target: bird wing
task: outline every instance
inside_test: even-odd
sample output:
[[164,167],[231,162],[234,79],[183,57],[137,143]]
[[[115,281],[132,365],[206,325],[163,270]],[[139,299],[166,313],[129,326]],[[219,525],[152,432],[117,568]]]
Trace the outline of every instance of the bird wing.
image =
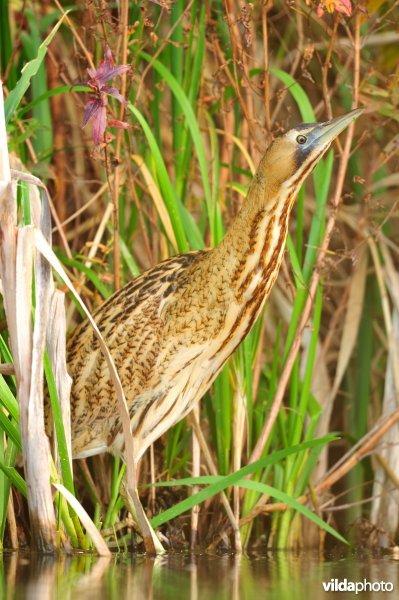
[[[94,312],[93,317],[112,355],[120,377],[131,416],[136,412],[159,383],[158,359],[163,342],[164,326],[162,315],[174,296],[173,291],[184,279],[188,268],[203,255],[205,251],[196,251],[168,259],[149,270],[116,292]],[[119,424],[117,400],[106,362],[97,338],[89,322],[85,321],[76,328],[67,345],[68,370],[73,380],[71,399],[72,433],[75,440],[74,455],[79,454],[79,447],[94,448],[107,447],[113,427],[112,422]]]

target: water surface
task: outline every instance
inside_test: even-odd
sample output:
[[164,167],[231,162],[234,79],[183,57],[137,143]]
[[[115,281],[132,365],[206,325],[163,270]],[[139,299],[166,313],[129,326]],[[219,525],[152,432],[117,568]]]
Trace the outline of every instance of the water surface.
[[[399,598],[399,561],[392,555],[377,558],[366,554],[333,555],[310,552],[299,553],[271,552],[264,555],[238,556],[233,555],[187,554],[171,553],[162,557],[151,558],[128,554],[116,555],[109,559],[83,554],[55,558],[26,554],[5,552],[0,559],[0,598],[7,600],[51,600],[55,599],[108,600],[246,600],[279,599],[309,600],[337,596],[342,599],[358,597],[364,599]],[[374,585],[381,582],[392,584],[393,592],[371,591],[361,592],[356,596],[354,592],[326,593],[321,582],[343,583],[345,579],[355,582],[368,582]]]

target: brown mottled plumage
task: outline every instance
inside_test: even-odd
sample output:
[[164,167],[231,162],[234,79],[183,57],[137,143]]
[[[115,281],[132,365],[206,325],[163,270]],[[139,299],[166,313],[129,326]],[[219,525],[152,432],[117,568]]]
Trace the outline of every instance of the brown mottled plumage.
[[[284,250],[290,213],[301,184],[338,134],[363,111],[355,110],[347,115],[322,124],[308,124],[292,129],[272,143],[260,163],[240,212],[222,242],[214,249],[179,255],[159,263],[110,297],[93,315],[113,356],[125,393],[130,413],[137,459],[141,457],[146,448],[171,426],[186,415],[209,388],[227,359],[250,330],[261,310],[278,274]],[[123,437],[116,396],[103,355],[90,325],[85,321],[75,331],[68,343],[68,369],[73,378],[72,397],[72,448],[74,457],[85,457],[107,451],[114,453],[123,452]]]

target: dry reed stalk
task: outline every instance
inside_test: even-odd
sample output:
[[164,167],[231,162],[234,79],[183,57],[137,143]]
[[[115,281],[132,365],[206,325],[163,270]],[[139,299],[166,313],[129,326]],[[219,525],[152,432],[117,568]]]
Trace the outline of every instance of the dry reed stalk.
[[[198,440],[199,445],[203,454],[205,462],[209,471],[213,475],[219,475],[218,471],[207,443],[198,421],[194,412],[193,411],[187,416],[187,421],[192,428]],[[232,529],[234,534],[235,552],[240,552],[242,547],[239,527],[224,490],[221,494],[221,500],[224,507]]]
[[152,67],[154,62],[166,47],[173,33],[185,16],[188,15],[194,1],[195,0],[190,0],[180,15],[164,37],[162,42],[157,49],[153,54],[151,59],[146,66],[143,71],[138,84],[136,93],[135,102],[137,104],[142,91],[144,88],[144,82],[146,77],[148,73]]
[[[394,537],[398,526],[398,517],[399,489],[398,485],[399,459],[398,444],[399,426],[397,423],[382,437],[379,460],[374,471],[373,496],[371,511],[371,522],[384,529]],[[396,410],[398,403],[398,394],[394,377],[395,364],[392,349],[399,350],[399,311],[394,307],[392,319],[392,339],[389,345],[390,349],[387,363],[382,411],[382,415],[388,415]]]
[[67,445],[69,458],[72,466],[71,433],[70,400],[70,393],[72,384],[72,380],[67,371],[66,364],[66,326],[65,303],[65,294],[58,290],[53,290],[50,302],[50,313],[49,324],[47,330],[46,343],[50,361],[55,380]]
[[144,180],[147,186],[147,192],[151,197],[158,213],[160,219],[170,242],[177,253],[178,249],[178,246],[172,225],[170,217],[163,198],[158,188],[150,171],[141,156],[133,154],[131,157],[133,161],[137,164],[138,168],[141,172]]
[[69,504],[74,510],[90,536],[95,546],[99,556],[110,557],[111,553],[107,545],[102,536],[88,514],[73,494],[60,483],[53,483],[54,488],[58,490],[65,498]]
[[19,548],[18,532],[16,519],[15,514],[13,497],[12,492],[9,497],[8,505],[7,510],[7,520],[8,528],[10,539],[10,546],[12,550],[18,550]]
[[263,38],[264,60],[264,68],[265,72],[264,77],[264,102],[265,112],[266,128],[268,133],[272,132],[271,131],[271,124],[270,101],[270,84],[269,61],[269,46],[268,23],[267,15],[273,4],[266,1],[262,9],[262,24]]
[[[123,389],[114,362],[105,342],[96,324],[87,308],[76,291],[60,262],[45,239],[40,230],[35,229],[35,241],[36,247],[62,279],[72,293],[84,312],[94,330],[107,363],[111,378],[116,391],[118,401],[122,424],[125,446],[124,452],[127,468],[127,491],[130,496],[133,503],[134,516],[137,518],[138,524],[142,532],[145,547],[147,552],[154,554],[163,552],[162,546],[149,525],[148,521],[139,500],[136,489],[136,466],[134,458],[136,454],[133,437],[131,431],[129,414]],[[68,501],[69,503],[69,497],[64,494]],[[73,506],[74,510],[78,510]]]
[[[116,135],[114,160],[116,165],[114,172],[114,182],[113,189],[110,190],[112,196],[113,210],[113,244],[114,278],[114,287],[116,291],[120,286],[120,258],[119,235],[119,212],[120,176],[120,160],[123,135],[123,130],[117,129]],[[128,28],[129,2],[126,0],[122,0],[120,4],[120,11],[119,22],[122,29],[122,55],[119,63],[124,65],[127,64],[128,50]],[[120,92],[122,97],[126,97],[126,88],[127,74],[125,71],[121,76],[121,88]],[[120,103],[118,120],[123,121],[125,110],[123,103]]]
[[[16,191],[15,182],[11,182],[6,133],[2,87],[0,83],[0,149],[1,153],[0,166],[0,253],[1,257],[0,272],[3,289],[4,307],[8,324],[10,343],[14,361],[18,397],[20,408],[20,425],[32,537],[32,542],[38,550],[47,553],[54,553],[56,546],[56,524],[50,484],[50,455],[48,441],[44,428],[43,389],[43,356],[48,315],[48,306],[51,274],[48,266],[41,256],[35,253],[34,244],[34,227],[30,225],[17,227],[16,200]],[[41,225],[46,237],[51,237],[49,213],[42,204]],[[34,268],[36,301],[35,322],[32,329],[32,278],[33,264]]]
[[[17,227],[15,185],[11,184],[12,177],[9,167],[2,97],[0,92],[0,131],[1,152],[0,181],[0,246],[1,258],[0,271],[3,287],[4,302],[14,360],[20,411],[20,424],[33,544],[42,552],[54,552],[56,547],[56,524],[50,484],[50,456],[48,440],[44,428],[43,389],[43,357],[47,333],[58,393],[61,400],[65,428],[70,447],[69,400],[70,379],[66,372],[65,355],[65,321],[63,305],[63,293],[54,291],[51,276],[51,265],[65,281],[86,313],[100,339],[100,345],[108,362],[111,374],[120,401],[125,435],[127,456],[134,456],[133,440],[130,431],[130,421],[122,388],[111,356],[91,316],[80,299],[51,248],[51,224],[49,202],[46,190],[39,180],[27,174],[14,172],[13,178],[23,180],[42,188],[42,199],[39,224],[38,219],[39,210],[33,201],[32,212],[33,225]],[[100,534],[76,499],[60,484],[53,485],[65,496],[88,530],[100,554],[109,555],[109,551]],[[34,328],[31,323],[32,303],[33,264],[34,268],[36,303]],[[135,496],[135,479],[128,461],[128,485]],[[149,524],[139,516],[139,522],[144,532],[145,542]],[[52,322],[49,328],[49,311],[52,299]],[[156,550],[152,540],[145,547]]]
[[[200,445],[198,439],[194,430],[193,429],[192,444],[192,476],[197,478],[200,474],[201,462]],[[190,545],[193,550],[196,544],[198,531],[200,505],[195,505],[191,510],[191,534]],[[193,409],[194,419],[199,423],[200,414],[199,405],[198,403]],[[198,486],[192,486],[192,495],[194,495],[198,492],[199,488]]]
[[[241,69],[247,86],[251,86],[251,81],[248,72],[246,61],[246,54],[240,41],[239,20],[237,19],[235,3],[231,0],[224,0],[226,18],[226,22],[229,29],[229,34],[233,59],[233,63],[234,78],[227,66],[227,62],[222,60],[222,62],[225,66],[225,73],[231,82],[245,119],[244,123],[248,126],[250,136],[248,137],[254,141],[257,139],[253,116],[254,112],[252,104],[252,96],[250,100],[245,88],[239,84],[240,78],[237,68],[238,65]],[[241,12],[241,17],[244,15]],[[222,52],[219,46],[219,51]]]
[[[349,287],[340,346],[339,350],[335,375],[332,387],[327,395],[323,398],[323,411],[319,422],[316,429],[317,435],[322,436],[328,432],[334,402],[356,345],[364,302],[367,275],[368,255],[366,246],[359,245],[356,264],[353,275],[350,280],[348,286]],[[323,449],[321,453],[319,466],[316,473],[320,476],[327,471],[327,449]]]
[[[247,397],[244,388],[243,375],[236,367],[235,372],[235,382],[236,388],[234,392],[233,405],[234,409],[233,420],[233,438],[234,442],[233,453],[233,472],[238,471],[242,465],[242,456],[244,445],[248,411],[247,404]],[[233,487],[233,509],[236,522],[239,522],[240,514],[240,489],[237,487]]]

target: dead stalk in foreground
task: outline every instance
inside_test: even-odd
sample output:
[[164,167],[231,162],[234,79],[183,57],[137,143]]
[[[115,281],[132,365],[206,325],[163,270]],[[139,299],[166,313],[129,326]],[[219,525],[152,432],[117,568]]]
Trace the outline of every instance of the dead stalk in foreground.
[[[30,225],[17,227],[16,198],[16,186],[11,177],[8,152],[2,88],[0,82],[0,148],[1,154],[0,177],[1,182],[0,195],[0,272],[3,290],[4,306],[8,324],[10,343],[13,355],[18,397],[20,408],[20,427],[33,543],[40,552],[53,553],[56,547],[56,523],[50,484],[50,456],[48,440],[44,428],[43,389],[43,356],[48,318],[48,307],[51,290],[51,275],[48,265],[34,249],[34,227]],[[43,227],[46,237],[50,236],[50,219],[45,206],[42,206],[40,227]],[[34,267],[36,309],[34,326],[32,328],[32,277]]]

